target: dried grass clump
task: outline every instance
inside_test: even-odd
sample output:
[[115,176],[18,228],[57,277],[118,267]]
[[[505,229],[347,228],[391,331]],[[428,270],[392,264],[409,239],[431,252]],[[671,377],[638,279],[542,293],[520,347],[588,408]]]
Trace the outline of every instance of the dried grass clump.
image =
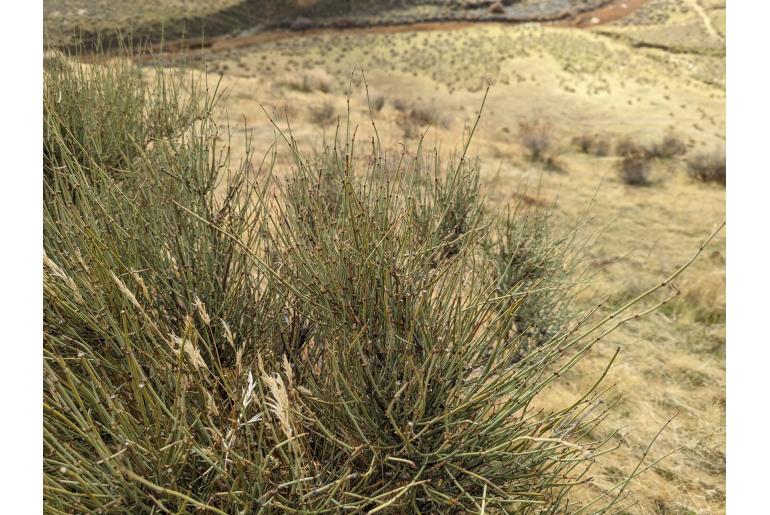
[[726,155],[723,147],[709,152],[702,152],[697,154],[687,161],[688,175],[694,179],[704,182],[711,182],[726,185]]
[[[291,134],[285,138],[295,159],[292,179],[280,183],[268,172],[254,182],[247,162],[231,165],[208,98],[194,114],[199,123],[174,127],[174,136],[137,151],[122,165],[128,172],[116,178],[98,156],[101,148],[87,137],[79,147],[69,147],[69,121],[46,116],[47,148],[56,159],[45,161],[44,262],[44,503],[51,513],[138,513],[206,511],[216,513],[455,513],[470,512],[563,513],[578,509],[570,493],[587,481],[594,459],[618,445],[615,433],[597,440],[595,430],[603,421],[599,384],[555,414],[532,409],[541,392],[565,373],[644,295],[594,322],[578,318],[523,356],[517,341],[517,313],[529,291],[520,279],[502,285],[500,271],[482,249],[491,224],[478,197],[477,168],[466,163],[466,151],[442,167],[437,158],[401,160],[393,170],[375,143],[368,159],[360,159],[352,140],[337,140],[319,156],[304,156]],[[645,468],[641,466],[582,510],[584,514],[624,509],[629,480]],[[46,110],[77,108],[53,105],[60,81],[83,80],[83,88],[118,88],[87,82],[116,80],[111,73],[69,78],[46,73]],[[166,119],[187,119],[173,82],[151,101]],[[113,138],[132,133],[129,127],[114,127]],[[132,147],[133,142],[113,141],[114,148]]]

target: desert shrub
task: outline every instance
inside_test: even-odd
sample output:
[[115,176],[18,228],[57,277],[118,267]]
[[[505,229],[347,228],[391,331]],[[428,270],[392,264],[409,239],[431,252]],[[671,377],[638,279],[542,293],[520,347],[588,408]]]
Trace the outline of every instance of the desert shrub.
[[384,95],[380,94],[375,94],[371,97],[370,104],[371,108],[376,112],[378,112],[382,110],[385,104],[386,100]]
[[[217,151],[218,129],[204,111],[198,124],[182,128],[173,139],[159,141],[124,165],[132,172],[116,178],[98,155],[102,147],[86,137],[80,147],[70,147],[71,126],[60,119],[44,119],[56,163],[44,162],[46,200],[44,211],[44,498],[48,510],[70,512],[151,512],[160,506],[205,506],[203,500],[185,501],[183,491],[199,499],[216,499],[222,477],[228,476],[232,488],[256,492],[263,486],[258,476],[267,472],[266,451],[241,445],[239,467],[248,460],[253,470],[233,477],[219,467],[232,467],[212,450],[241,439],[266,442],[258,430],[243,425],[266,406],[249,406],[243,367],[261,353],[269,356],[273,340],[260,337],[273,322],[265,315],[273,311],[269,280],[251,264],[263,223],[260,206],[251,199],[260,194],[246,181],[245,165],[237,166],[220,196],[215,194],[222,169],[228,169],[227,152]],[[169,119],[177,118],[178,99],[157,97],[152,104]],[[112,87],[90,81],[111,81],[112,71],[81,76],[85,91]],[[115,117],[112,137],[130,138],[132,118]],[[94,117],[111,113],[108,105],[96,103]],[[44,102],[55,102],[58,95],[46,90]],[[46,77],[46,88],[56,88],[56,78]],[[83,106],[57,106],[66,112]],[[82,97],[63,97],[72,102],[82,103]],[[212,421],[220,416],[229,421],[225,425]],[[239,234],[240,243],[226,235]],[[115,147],[130,143],[117,140]]]
[[615,152],[617,156],[624,157],[641,157],[649,155],[649,150],[629,137],[623,137],[616,143]]
[[[539,394],[587,353],[619,311],[589,325],[578,320],[523,356],[510,339],[520,304],[501,292],[501,275],[480,247],[491,222],[478,208],[477,177],[463,155],[441,167],[438,158],[402,161],[394,172],[380,169],[385,161],[375,144],[368,159],[359,159],[352,141],[337,141],[318,156],[305,156],[291,136],[286,138],[295,161],[291,181],[281,184],[269,173],[247,179],[248,162],[232,164],[210,108],[198,113],[198,123],[175,128],[173,138],[155,142],[123,165],[131,171],[118,180],[102,162],[88,157],[100,147],[68,148],[66,122],[47,141],[58,160],[43,179],[48,198],[44,206],[44,503],[51,513],[135,513],[208,511],[218,513],[340,512],[441,513],[479,512],[562,513],[576,507],[570,492],[582,483],[597,455],[611,451],[611,438],[597,441],[591,435],[606,413],[595,411],[598,384],[575,403],[553,413],[530,409]],[[594,513],[619,502],[628,484],[624,481],[585,510]],[[153,99],[169,119],[180,119],[176,99]],[[456,246],[450,259],[435,260],[449,242]],[[113,135],[130,134],[118,126]]]
[[[64,148],[84,166],[96,165],[104,167],[114,174],[121,174],[123,167],[155,140],[169,137],[175,131],[191,122],[205,106],[198,105],[201,98],[196,91],[197,83],[178,73],[156,74],[154,81],[147,81],[142,76],[141,70],[130,64],[126,59],[118,58],[109,66],[95,66],[82,63],[56,51],[51,51],[44,79],[44,133],[43,150],[45,170],[51,170],[61,165],[64,158],[59,149]],[[124,56],[131,50],[124,49],[118,54]]]
[[530,160],[534,162],[544,162],[553,144],[553,130],[551,124],[544,121],[535,120],[519,123],[519,137],[520,143],[528,150]]
[[[531,206],[521,200],[512,206],[508,206],[506,216],[498,221],[483,242],[483,247],[495,270],[496,288],[499,294],[509,296],[508,304],[517,303],[514,315],[515,330],[511,340],[519,349],[518,358],[523,357],[535,347],[551,339],[566,327],[575,314],[574,303],[579,281],[585,272],[580,266],[587,240],[578,238],[578,226],[572,225],[557,231],[551,219],[554,213],[553,206]],[[507,303],[502,303],[501,307],[507,310]]]
[[282,83],[290,89],[305,93],[310,93],[315,91],[319,91],[323,93],[329,93],[332,91],[334,82],[326,71],[319,69],[314,69],[306,72],[292,75]]
[[483,200],[479,190],[479,169],[478,162],[463,161],[459,163],[450,163],[442,172],[438,155],[434,153],[431,161],[418,156],[410,173],[418,180],[426,180],[427,184],[417,183],[414,188],[413,201],[410,206],[414,213],[415,233],[418,241],[424,244],[428,241],[434,250],[433,260],[435,265],[458,254],[465,245],[464,239],[476,228],[484,212]]
[[491,3],[488,8],[488,12],[491,14],[504,14],[505,12],[505,8],[502,2],[498,0],[496,0]]
[[289,27],[290,30],[298,31],[302,31],[307,30],[313,28],[313,22],[308,18],[299,16],[290,22]]
[[448,128],[451,121],[448,117],[443,115],[438,107],[434,104],[410,103],[401,99],[396,99],[393,103],[395,109],[399,112],[398,123],[407,139],[416,139],[428,126]]
[[333,104],[329,101],[325,101],[318,105],[314,105],[310,107],[309,112],[311,121],[316,124],[322,126],[328,125],[335,121],[336,117],[336,112]]
[[409,108],[408,103],[404,100],[400,98],[397,98],[393,100],[393,106],[396,110],[400,112],[404,112],[408,110]]
[[632,155],[627,156],[620,160],[617,166],[617,170],[620,180],[626,184],[633,186],[644,186],[649,184],[649,179],[651,172],[651,159],[646,155]]
[[591,154],[600,157],[604,157],[610,154],[610,143],[608,139],[599,135],[586,133],[575,137],[572,142],[584,153]]
[[419,125],[423,126],[432,124],[434,125],[442,123],[440,111],[434,106],[425,104],[421,104],[412,107],[410,111],[410,117]]
[[688,175],[697,180],[704,182],[713,182],[726,185],[726,155],[723,148],[714,150],[710,152],[702,152],[695,155],[687,161]]
[[649,150],[649,154],[653,157],[661,159],[670,159],[684,155],[687,151],[687,147],[683,140],[679,136],[672,132],[669,132],[663,136],[661,141],[652,145]]

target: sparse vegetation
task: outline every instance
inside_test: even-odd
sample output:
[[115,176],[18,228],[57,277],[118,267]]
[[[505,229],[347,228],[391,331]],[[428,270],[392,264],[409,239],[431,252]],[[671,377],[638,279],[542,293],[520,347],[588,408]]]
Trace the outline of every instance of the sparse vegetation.
[[724,149],[716,149],[709,152],[704,152],[698,153],[687,161],[688,175],[697,180],[704,182],[714,182],[722,185],[726,185],[726,155]]
[[[69,147],[69,121],[49,114],[73,109],[57,100],[56,90],[71,77],[46,74],[46,139],[44,233],[44,497],[48,510],[80,513],[106,510],[126,513],[199,510],[225,514],[258,511],[440,513],[471,512],[561,513],[575,506],[570,493],[583,483],[596,457],[615,449],[614,435],[595,437],[607,410],[597,410],[598,382],[574,403],[554,412],[528,409],[544,390],[575,366],[622,310],[593,321],[552,319],[538,344],[522,355],[517,314],[542,284],[561,289],[562,244],[543,234],[545,219],[537,218],[532,229],[514,216],[501,226],[494,261],[482,247],[491,224],[478,191],[478,167],[462,155],[442,166],[437,156],[402,161],[394,172],[385,170],[378,146],[368,160],[359,160],[352,139],[337,140],[317,157],[305,156],[289,133],[285,136],[295,163],[289,183],[276,182],[271,173],[247,179],[250,157],[233,167],[224,134],[212,117],[213,99],[204,98],[189,112],[172,82],[150,93],[164,120],[185,120],[193,112],[196,124],[183,124],[148,148],[117,140],[112,147],[135,149],[118,179],[101,160],[94,140],[86,137],[77,149]],[[589,513],[624,507],[629,476],[585,509]],[[113,74],[88,74],[75,80],[107,82],[85,85],[83,90],[116,88]],[[544,300],[530,312],[527,328],[539,326]],[[131,132],[116,125],[108,134],[116,138]],[[73,96],[61,102],[80,102],[85,98]],[[119,125],[123,117],[105,119]]]

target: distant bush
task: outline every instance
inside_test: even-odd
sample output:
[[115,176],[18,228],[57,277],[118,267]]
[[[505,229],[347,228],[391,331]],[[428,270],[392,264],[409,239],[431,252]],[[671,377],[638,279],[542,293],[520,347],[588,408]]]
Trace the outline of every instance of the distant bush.
[[505,218],[497,222],[485,240],[483,246],[496,271],[497,290],[501,295],[510,294],[510,303],[518,303],[514,316],[516,327],[516,336],[512,339],[519,348],[519,358],[526,356],[534,348],[546,342],[563,330],[574,316],[574,303],[579,277],[582,273],[579,268],[583,253],[583,242],[578,241],[577,228],[574,224],[557,233],[551,221],[553,207],[530,206],[522,200],[513,206],[509,206]]
[[333,104],[329,101],[325,101],[318,105],[314,105],[310,107],[310,118],[316,125],[325,126],[330,124],[336,120],[336,112]]
[[717,149],[710,152],[701,152],[689,159],[687,163],[689,176],[697,180],[704,182],[713,182],[726,185],[726,155],[724,149]]
[[623,157],[630,157],[641,158],[649,155],[649,149],[638,143],[629,137],[624,137],[616,143],[615,151],[616,155]]
[[385,104],[385,96],[381,94],[375,94],[371,99],[371,106],[374,111],[378,112],[382,110]]
[[450,119],[442,114],[438,107],[432,104],[410,104],[397,98],[394,102],[394,107],[401,112],[398,122],[408,139],[413,139],[419,136],[422,131],[428,126],[448,128],[450,124]]
[[651,146],[648,152],[652,157],[663,159],[670,159],[684,155],[687,151],[687,147],[683,140],[677,135],[669,131],[662,139],[659,143],[656,143]]
[[534,162],[544,162],[553,144],[553,130],[551,124],[543,121],[528,121],[519,124],[519,139],[522,145],[528,150],[530,160]]
[[628,155],[621,160],[618,164],[617,169],[619,177],[623,183],[633,186],[644,186],[649,184],[649,177],[651,173],[651,162],[649,157],[645,155]]
[[654,143],[648,146],[639,143],[628,137],[619,140],[616,145],[616,154],[622,157],[630,157],[639,158],[643,157],[659,159],[670,159],[684,155],[687,151],[687,146],[679,136],[672,132],[668,132],[663,137],[660,142]]
[[283,83],[291,89],[305,93],[310,93],[315,91],[319,91],[323,93],[330,93],[333,88],[333,79],[323,70],[316,69],[291,76]]
[[505,8],[502,2],[498,0],[495,0],[490,4],[488,8],[488,12],[491,14],[504,14],[505,12]]
[[[558,288],[559,260],[552,240],[528,229],[515,217],[501,227],[501,256],[490,261],[482,246],[491,225],[478,190],[478,167],[463,154],[442,166],[436,154],[401,161],[393,171],[376,145],[368,159],[359,159],[353,140],[337,140],[318,155],[305,155],[291,136],[285,134],[295,165],[287,182],[267,172],[256,179],[248,175],[250,156],[234,165],[208,98],[185,106],[180,89],[155,90],[150,102],[162,120],[179,120],[166,137],[133,153],[133,134],[148,122],[110,114],[109,102],[95,102],[93,117],[111,120],[108,147],[118,149],[123,173],[117,177],[103,158],[103,138],[71,138],[80,117],[44,117],[48,158],[44,162],[44,293],[43,316],[44,504],[51,513],[255,512],[520,513],[563,513],[576,507],[572,493],[597,457],[613,448],[591,436],[605,416],[591,414],[598,395],[595,385],[580,400],[552,413],[529,409],[545,389],[575,365],[619,312],[589,324],[582,318],[553,324],[553,332],[524,355],[517,343],[518,311],[546,285]],[[64,78],[45,73],[45,113],[80,111],[84,97],[56,94]],[[79,76],[84,91],[113,91],[114,70]],[[589,506],[591,510],[611,507],[625,496],[627,481]],[[527,319],[538,328],[539,307]]]
[[309,18],[303,17],[298,17],[290,22],[289,27],[290,30],[299,31],[304,31],[313,28],[313,22]]
[[600,157],[604,157],[610,154],[610,143],[608,139],[599,135],[586,133],[573,138],[573,144],[577,146],[583,153],[590,154]]
[[409,107],[406,101],[400,98],[396,98],[393,102],[393,105],[396,110],[400,112],[404,112],[408,110]]

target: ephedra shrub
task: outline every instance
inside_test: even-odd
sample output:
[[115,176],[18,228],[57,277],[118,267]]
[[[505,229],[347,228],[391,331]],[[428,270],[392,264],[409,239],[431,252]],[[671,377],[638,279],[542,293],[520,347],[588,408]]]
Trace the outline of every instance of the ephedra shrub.
[[552,221],[555,211],[554,205],[528,205],[523,199],[507,208],[505,215],[498,220],[489,232],[482,244],[490,263],[494,267],[498,294],[509,296],[508,303],[502,303],[504,309],[511,303],[517,304],[513,317],[516,328],[514,342],[519,348],[519,357],[525,356],[535,347],[551,340],[561,331],[565,330],[577,313],[574,304],[581,280],[585,278],[586,271],[582,263],[586,247],[592,240],[581,234],[579,223],[557,229]]
[[[204,86],[193,91],[188,80],[158,69],[164,87],[135,94],[155,107],[107,118],[116,125],[100,138],[75,137],[79,117],[46,115],[44,233],[44,502],[51,513],[140,513],[205,511],[217,513],[475,513],[592,513],[621,508],[627,479],[590,504],[576,505],[569,492],[583,484],[595,458],[616,445],[613,432],[595,432],[606,412],[596,409],[597,387],[555,413],[533,409],[541,392],[572,367],[610,327],[604,327],[618,311],[589,326],[577,320],[522,356],[515,331],[520,286],[501,286],[500,275],[481,247],[491,223],[477,194],[478,168],[466,160],[467,145],[458,159],[441,165],[437,159],[401,160],[394,170],[376,144],[364,160],[352,140],[340,137],[319,156],[306,156],[290,136],[286,139],[295,167],[288,182],[274,179],[266,162],[259,181],[247,174],[249,163],[230,163]],[[114,73],[82,71],[75,60],[68,60],[69,71],[46,76],[46,114],[80,109],[88,97],[56,93],[70,81],[84,81],[82,92],[117,89]],[[150,136],[152,145],[132,135],[146,131],[157,113],[181,124]],[[101,153],[115,147],[119,167]],[[204,95],[189,105],[182,96]],[[91,108],[109,109],[98,101]]]

